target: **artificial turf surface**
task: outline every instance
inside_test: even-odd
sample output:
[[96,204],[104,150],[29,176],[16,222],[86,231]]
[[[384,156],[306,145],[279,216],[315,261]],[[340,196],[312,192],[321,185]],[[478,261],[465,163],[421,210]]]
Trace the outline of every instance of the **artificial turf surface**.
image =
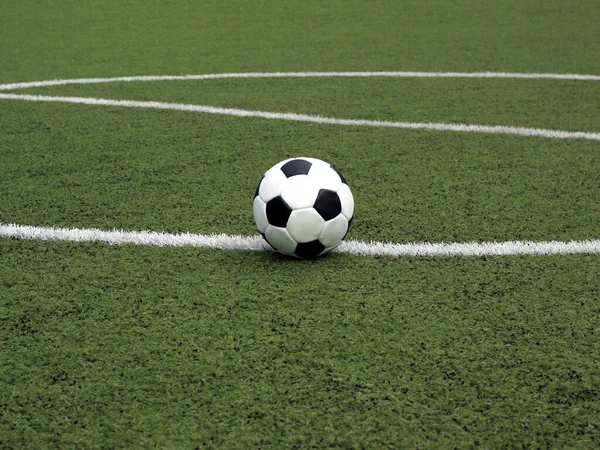
[[598,444],[598,307],[597,256],[398,259],[333,256],[324,260],[299,262],[262,253],[242,253],[192,249],[158,249],[132,246],[116,248],[100,245],[1,241],[3,290],[7,295],[2,312],[5,356],[2,360],[3,408],[3,445],[17,448],[29,443],[45,447],[85,446],[94,447],[144,446],[301,447],[539,447],[594,446]]
[[[336,255],[314,261],[295,261],[269,253],[4,240],[0,240],[0,446],[7,448],[194,448],[303,447],[390,448],[596,448],[600,443],[600,327],[600,258],[596,255],[463,258],[385,258]],[[354,192],[357,211],[350,238],[410,242],[598,239],[600,208],[600,144],[592,141],[331,126],[175,112],[0,100],[0,222],[25,225],[255,235],[250,201],[262,173],[279,160],[301,155],[325,159],[341,169]],[[0,18],[0,84],[63,78],[263,71],[490,71],[600,74],[597,40],[600,11],[595,2],[502,1],[498,2],[177,2],[3,2]],[[600,93],[598,82],[533,80],[385,79],[217,80],[48,87],[13,92],[176,102],[346,118],[520,126],[598,132]]]

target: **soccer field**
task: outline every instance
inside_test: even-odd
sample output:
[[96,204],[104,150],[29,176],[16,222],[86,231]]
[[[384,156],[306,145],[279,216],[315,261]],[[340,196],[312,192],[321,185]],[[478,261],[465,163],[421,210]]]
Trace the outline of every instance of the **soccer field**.
[[[0,10],[0,448],[596,448],[600,442],[600,8],[597,1],[284,1],[121,2],[4,0]],[[263,172],[281,160],[299,156],[319,158],[338,167],[353,191],[356,214],[345,242],[324,258],[301,260],[284,257],[267,248],[254,223],[252,201]]]

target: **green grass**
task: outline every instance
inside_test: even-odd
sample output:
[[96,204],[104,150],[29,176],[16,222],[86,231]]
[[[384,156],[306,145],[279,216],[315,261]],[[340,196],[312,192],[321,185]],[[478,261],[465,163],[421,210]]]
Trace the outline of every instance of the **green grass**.
[[219,446],[244,448],[248,446],[447,447],[487,446],[491,447],[592,445],[598,443],[598,351],[598,257],[528,258],[391,259],[337,256],[317,261],[298,262],[266,254],[135,247],[114,248],[101,245],[2,241],[4,291],[10,296],[1,313],[11,339],[3,342],[11,360],[3,358],[2,382],[5,387],[4,436],[9,447],[31,442],[46,446]]
[[50,76],[117,76],[142,74],[235,72],[261,70],[467,70],[600,73],[599,49],[594,45],[600,13],[595,0],[581,0],[575,3],[555,0],[504,0],[500,2],[468,0],[451,4],[444,0],[363,2],[359,0],[322,2],[317,0],[281,2],[262,0],[250,6],[242,0],[192,2],[182,1],[167,7],[160,1],[63,1],[57,4],[48,0],[6,0],[2,16],[2,59],[11,62],[0,67],[0,79],[24,81],[44,79]]
[[[0,249],[0,448],[311,448],[596,448],[600,443],[600,308],[599,255],[465,258],[387,258],[334,255],[314,261],[294,261],[270,253],[20,241],[3,238]],[[250,204],[261,173],[283,158],[300,155],[318,157],[339,166],[352,187],[357,204],[352,239],[409,242],[598,239],[600,209],[600,145],[593,141],[332,126],[177,112],[0,100],[0,222],[24,225],[256,235]],[[499,1],[271,2],[81,2],[6,2],[0,15],[0,83],[88,77],[264,71],[490,71],[600,74],[597,34],[600,12],[595,2]],[[522,126],[598,133],[600,83],[530,80],[407,79],[264,79],[110,84],[29,89],[17,93],[166,101],[348,118]]]

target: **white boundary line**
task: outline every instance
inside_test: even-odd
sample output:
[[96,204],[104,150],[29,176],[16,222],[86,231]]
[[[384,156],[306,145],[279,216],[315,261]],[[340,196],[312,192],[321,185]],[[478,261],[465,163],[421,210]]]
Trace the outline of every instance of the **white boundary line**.
[[[226,234],[204,235],[187,233],[177,234],[162,232],[138,231],[104,231],[96,229],[72,229],[48,227],[39,227],[0,223],[0,237],[33,240],[82,242],[101,242],[115,245],[132,244],[165,247],[205,247],[229,250],[242,250],[263,251],[272,250],[260,236],[246,237]],[[600,254],[600,240],[560,242],[556,241],[542,242],[520,241],[477,243],[414,243],[404,244],[380,242],[366,242],[350,240],[344,242],[333,252],[358,255],[385,256],[466,256],[555,255],[578,254]]]
[[372,120],[340,119],[311,115],[288,113],[280,113],[199,105],[146,101],[116,100],[97,98],[50,96],[15,94],[0,94],[0,99],[40,102],[55,102],[118,107],[159,109],[224,115],[304,122],[330,125],[359,126],[446,131],[495,134],[562,139],[573,139],[600,140],[600,133],[583,132],[579,131],[575,132],[534,128],[503,126],[495,126],[460,124],[434,123],[394,122]]
[[56,79],[52,80],[16,83],[0,84],[0,90],[9,90],[75,84],[95,84],[115,82],[177,81],[242,78],[313,78],[336,77],[382,77],[405,78],[465,78],[530,79],[544,79],[582,81],[600,81],[600,75],[544,73],[519,73],[497,72],[429,72],[385,71],[372,72],[361,71],[357,72],[269,72],[231,73],[188,75],[135,76],[100,78]]

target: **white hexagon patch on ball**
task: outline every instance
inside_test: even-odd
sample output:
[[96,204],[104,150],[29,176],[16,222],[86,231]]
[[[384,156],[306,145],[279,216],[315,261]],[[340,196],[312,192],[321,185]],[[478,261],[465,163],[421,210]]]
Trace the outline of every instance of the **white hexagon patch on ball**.
[[286,160],[277,164],[267,171],[257,187],[253,205],[255,221],[259,232],[274,249],[284,254],[301,258],[312,258],[326,254],[339,245],[346,235],[352,222],[354,211],[354,201],[352,193],[344,177],[328,163],[314,158],[299,157]]

